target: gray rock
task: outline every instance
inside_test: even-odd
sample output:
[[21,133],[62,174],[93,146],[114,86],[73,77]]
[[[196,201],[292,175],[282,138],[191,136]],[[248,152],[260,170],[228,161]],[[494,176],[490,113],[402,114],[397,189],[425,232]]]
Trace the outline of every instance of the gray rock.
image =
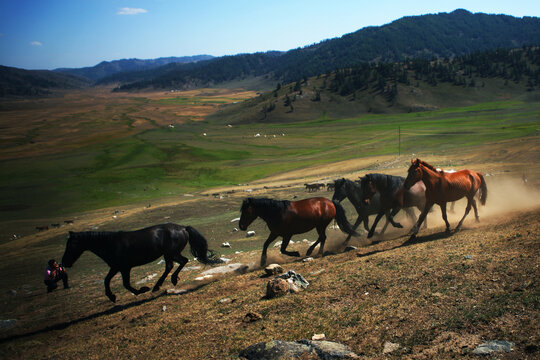
[[15,324],[18,320],[16,319],[10,319],[4,320],[0,319],[0,328],[8,328],[14,326]]
[[241,272],[248,268],[248,265],[243,264],[239,263],[234,263],[232,264],[228,264],[224,266],[216,267],[212,268],[201,273],[202,276],[208,275],[219,274],[224,274],[232,272]]
[[240,352],[239,357],[249,360],[273,360],[296,359],[302,357],[313,359],[329,360],[340,359],[357,359],[360,357],[351,351],[348,347],[342,344],[326,341],[318,341],[302,340],[295,342],[287,342],[279,340],[273,340],[268,342],[263,342],[252,345]]
[[473,354],[480,355],[488,355],[494,352],[511,352],[514,345],[514,343],[506,341],[502,341],[494,340],[496,341],[491,341],[484,343],[480,345],[474,350],[473,349]]

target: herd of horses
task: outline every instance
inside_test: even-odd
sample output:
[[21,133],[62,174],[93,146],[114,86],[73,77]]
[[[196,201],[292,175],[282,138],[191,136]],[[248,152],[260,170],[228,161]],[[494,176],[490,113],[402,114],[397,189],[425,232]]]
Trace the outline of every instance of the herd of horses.
[[[307,250],[308,257],[319,244],[319,254],[323,254],[327,227],[335,219],[341,231],[347,234],[346,243],[353,236],[359,236],[355,229],[363,222],[369,238],[373,236],[378,223],[384,215],[387,220],[382,232],[386,230],[389,223],[398,228],[404,227],[393,218],[402,208],[411,219],[417,220],[412,207],[417,208],[422,212],[410,232],[411,239],[415,238],[428,213],[435,204],[440,206],[446,226],[446,231],[450,233],[450,225],[447,220],[446,205],[465,197],[467,201],[465,212],[455,230],[458,231],[472,206],[477,222],[479,218],[475,197],[478,193],[480,202],[484,206],[487,196],[487,186],[482,174],[471,170],[448,172],[436,169],[425,161],[418,159],[412,161],[406,178],[383,174],[367,174],[357,182],[344,179],[334,181],[334,194],[332,200],[322,197],[316,197],[295,201],[254,198],[243,199],[239,228],[244,231],[258,216],[265,221],[270,231],[269,235],[263,246],[260,263],[262,267],[266,264],[268,246],[279,237],[282,237],[281,253],[291,256],[300,256],[299,252],[286,250],[292,236],[316,229],[319,238]],[[136,295],[149,291],[149,287],[133,288],[130,283],[130,268],[154,261],[162,255],[165,260],[165,270],[151,291],[158,291],[176,262],[180,264],[170,279],[176,285],[179,273],[189,260],[180,254],[189,242],[192,255],[202,264],[216,264],[220,262],[209,248],[207,240],[193,227],[167,223],[129,232],[70,232],[62,262],[64,266],[71,267],[84,251],[89,250],[104,260],[111,267],[105,278],[105,293],[111,301],[116,302],[116,296],[111,292],[110,281],[120,271],[124,287]],[[358,214],[356,222],[352,226],[347,220],[344,209],[340,202],[346,198],[350,199]],[[370,229],[368,221],[369,215],[377,215]]]

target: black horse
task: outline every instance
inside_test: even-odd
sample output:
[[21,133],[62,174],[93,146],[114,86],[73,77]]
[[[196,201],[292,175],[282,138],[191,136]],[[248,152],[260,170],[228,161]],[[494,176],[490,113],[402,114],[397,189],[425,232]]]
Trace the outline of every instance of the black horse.
[[[340,202],[347,197],[355,208],[358,214],[358,218],[353,226],[353,230],[356,230],[360,223],[363,222],[366,231],[370,231],[369,224],[369,216],[372,215],[378,214],[381,207],[380,197],[380,193],[375,193],[368,203],[365,203],[362,198],[363,194],[361,184],[347,179],[342,178],[335,181],[335,185],[334,194],[331,200]],[[390,222],[389,218],[390,216],[390,209],[386,209],[385,213],[387,220],[381,232],[382,235]],[[414,212],[410,208],[404,209],[407,215],[415,219]],[[348,242],[351,237],[350,233],[344,242]]]
[[138,289],[133,288],[130,283],[130,272],[132,267],[143,265],[155,260],[163,255],[165,260],[165,270],[151,291],[157,291],[163,283],[166,277],[174,266],[173,261],[178,262],[179,266],[170,279],[175,286],[178,280],[178,274],[189,260],[180,254],[189,241],[192,255],[196,257],[198,261],[204,264],[215,264],[220,262],[208,248],[207,241],[197,230],[190,226],[183,226],[171,223],[152,226],[135,231],[101,232],[69,232],[66,248],[62,261],[64,266],[71,267],[85,250],[89,250],[104,260],[111,267],[105,278],[105,293],[111,301],[116,302],[116,296],[111,292],[110,281],[117,273],[121,271],[124,287],[136,295],[147,292],[149,288],[145,286]]
[[[364,201],[367,205],[377,192],[380,194],[380,206],[379,211],[368,235],[368,238],[372,237],[376,226],[382,215],[389,211],[388,221],[395,227],[402,228],[401,224],[394,221],[394,217],[400,210],[412,207],[416,207],[422,212],[426,202],[426,197],[425,193],[426,189],[425,185],[420,181],[416,183],[408,189],[404,188],[405,177],[395,176],[383,174],[368,174],[361,179],[362,197]],[[412,216],[413,222],[416,222],[416,216],[411,212]]]

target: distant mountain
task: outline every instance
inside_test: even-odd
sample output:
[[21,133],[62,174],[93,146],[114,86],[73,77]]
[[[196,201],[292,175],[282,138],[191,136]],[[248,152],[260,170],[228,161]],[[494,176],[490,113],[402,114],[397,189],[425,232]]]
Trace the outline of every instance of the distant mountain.
[[276,52],[248,54],[217,58],[196,64],[178,65],[141,74],[132,73],[121,80],[124,84],[118,90],[140,89],[149,87],[160,88],[186,88],[241,79],[245,77],[267,75],[279,81],[289,82],[315,75],[327,73],[336,69],[368,62],[389,62],[402,61],[408,58],[451,58],[478,51],[520,47],[526,45],[540,45],[540,19],[535,17],[518,18],[505,15],[491,15],[471,12],[461,9],[448,13],[444,13],[405,17],[380,27],[367,27],[339,38],[327,40],[317,44],[281,53]]
[[48,70],[25,70],[12,67],[0,66],[0,97],[21,97],[36,96],[53,95],[57,90],[72,89],[78,89],[90,86],[92,82],[87,79],[67,74],[56,73]]
[[59,68],[54,70],[55,72],[59,72],[83,77],[95,81],[118,73],[125,72],[142,71],[156,68],[173,63],[190,63],[212,59],[214,57],[210,55],[196,55],[198,56],[174,57],[165,57],[161,58],[144,60],[138,59],[126,59],[111,61],[110,62],[104,61],[92,67],[76,68]]

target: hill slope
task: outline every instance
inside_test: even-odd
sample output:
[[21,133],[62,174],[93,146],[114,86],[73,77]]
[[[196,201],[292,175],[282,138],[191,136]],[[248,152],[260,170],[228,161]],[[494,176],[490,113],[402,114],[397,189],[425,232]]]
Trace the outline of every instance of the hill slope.
[[[145,79],[132,78],[133,83],[119,88],[123,90],[138,89],[149,87],[160,88],[183,88],[221,82],[251,76],[270,75],[274,78],[288,82],[365,62],[386,62],[401,61],[408,58],[449,58],[487,49],[508,48],[540,44],[540,19],[531,17],[517,18],[505,15],[490,15],[479,13],[473,14],[465,10],[457,10],[452,12],[402,18],[384,26],[365,28],[336,39],[327,40],[311,46],[282,53],[270,53],[246,54],[216,59],[200,64],[195,68],[183,66],[168,70],[164,75],[162,72],[145,74]],[[129,82],[130,78],[125,78],[124,82]]]
[[213,56],[207,55],[196,55],[198,56],[174,57],[168,57],[144,60],[140,59],[126,59],[111,61],[104,61],[92,67],[76,68],[58,68],[53,71],[84,77],[93,81],[97,81],[100,79],[122,72],[140,71],[147,70],[163,66],[172,63],[189,63],[213,59]]
[[51,71],[43,70],[27,70],[4,66],[0,66],[0,97],[21,97],[51,95],[57,90],[72,89],[80,89],[88,86],[92,83],[87,79],[72,75],[56,73]]
[[[199,264],[191,262],[181,274],[177,289],[191,289],[182,295],[148,293],[134,297],[123,288],[118,277],[113,280],[113,291],[119,296],[116,307],[103,294],[103,278],[109,268],[94,255],[85,253],[69,272],[72,289],[45,294],[44,286],[35,274],[42,268],[44,259],[61,254],[65,245],[65,230],[31,236],[2,246],[3,261],[0,268],[7,277],[0,294],[6,319],[17,319],[16,325],[1,331],[0,352],[3,358],[29,358],[40,357],[66,359],[85,357],[126,359],[131,358],[234,359],[240,350],[254,343],[276,339],[292,341],[310,337],[316,333],[325,333],[328,340],[347,344],[353,351],[370,359],[402,358],[423,359],[478,358],[470,353],[477,345],[488,340],[506,340],[514,343],[512,353],[497,355],[502,359],[536,358],[538,354],[539,289],[537,280],[540,275],[538,265],[540,218],[538,209],[508,212],[525,193],[509,202],[492,176],[489,183],[491,191],[487,208],[480,207],[481,223],[475,224],[471,214],[465,222],[463,231],[446,235],[437,211],[430,215],[430,229],[421,231],[418,241],[408,242],[403,229],[393,231],[379,243],[370,244],[363,238],[352,240],[359,249],[341,254],[343,233],[328,229],[329,240],[337,254],[304,262],[277,255],[278,249],[270,248],[270,259],[305,276],[311,284],[302,292],[270,300],[263,299],[267,278],[256,268],[242,275],[236,274],[204,281],[194,280],[206,269],[193,267]],[[103,212],[102,227],[109,229],[142,227],[141,221],[157,224],[166,215],[174,219],[212,216],[211,224],[202,231],[212,240],[212,249],[225,239],[234,246],[226,254],[232,261],[248,264],[259,259],[261,245],[267,230],[256,222],[257,236],[248,251],[243,233],[231,233],[230,217],[237,213],[241,198],[237,195],[219,202],[212,199],[182,200],[176,205],[133,214],[127,212],[111,223],[109,212]],[[132,284],[151,286],[156,279],[144,280],[164,271],[157,261],[132,271]],[[74,230],[101,221],[90,214],[69,228]],[[295,193],[309,197],[298,188],[271,193],[273,197],[289,198]],[[383,344],[388,341],[399,344],[400,349],[390,355],[382,355]],[[242,320],[250,312],[261,314],[262,320],[251,322]],[[290,246],[304,254],[307,246],[300,242]],[[449,219],[454,225],[463,208]],[[174,288],[168,278],[163,288]],[[232,254],[237,249],[246,250],[241,254]],[[304,234],[311,241],[314,234]],[[498,210],[493,204],[504,204]]]

